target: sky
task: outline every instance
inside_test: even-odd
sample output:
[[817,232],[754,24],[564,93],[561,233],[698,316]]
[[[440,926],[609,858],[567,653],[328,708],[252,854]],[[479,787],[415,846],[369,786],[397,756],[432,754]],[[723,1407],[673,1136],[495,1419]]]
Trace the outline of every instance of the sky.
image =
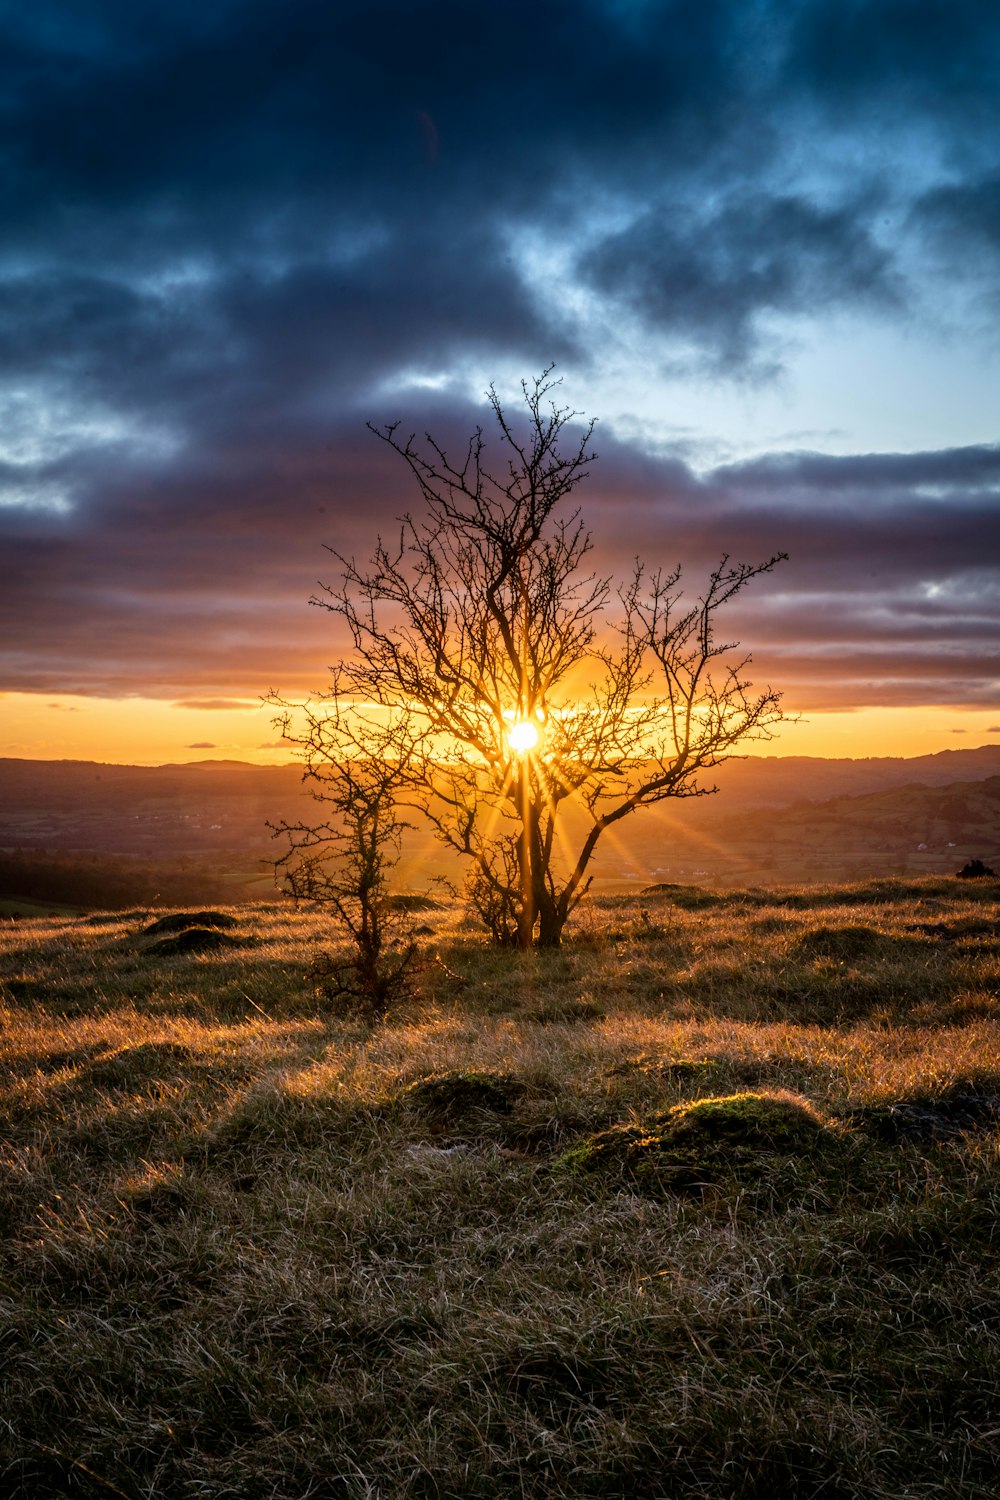
[[785,551],[789,560],[740,598],[727,627],[753,653],[753,681],[781,687],[791,722],[770,753],[903,756],[1000,740],[1000,8],[991,0],[404,0],[65,0],[0,0],[0,154],[0,755],[162,762],[206,758],[287,759],[260,696],[321,691],[346,645],[335,618],[307,602],[337,571],[327,546],[360,558],[418,500],[398,459],[365,428],[391,421],[457,446],[486,415],[487,386],[515,405],[521,383],[555,362],[561,404],[598,419],[593,470],[577,494],[604,569],[626,572],[632,557],[683,568],[693,594],[720,553],[751,562]]

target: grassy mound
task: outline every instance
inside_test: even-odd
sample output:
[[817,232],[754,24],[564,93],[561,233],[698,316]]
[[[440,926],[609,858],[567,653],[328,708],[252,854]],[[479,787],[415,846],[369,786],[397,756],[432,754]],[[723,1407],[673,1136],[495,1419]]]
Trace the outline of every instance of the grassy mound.
[[[648,1124],[628,1123],[597,1132],[562,1155],[555,1166],[562,1174],[596,1174],[612,1181],[625,1182],[646,1193],[698,1193],[707,1187],[769,1180],[776,1190],[793,1186],[793,1179],[801,1179],[800,1186],[824,1173],[841,1155],[844,1138],[805,1101],[790,1095],[748,1092],[681,1103]],[[782,1166],[795,1168],[791,1174]]]
[[176,933],[192,928],[231,929],[239,925],[238,919],[228,914],[212,910],[206,910],[195,912],[180,912],[170,913],[150,923],[143,931],[144,936],[153,937]]
[[801,957],[808,958],[818,957],[848,963],[874,958],[884,954],[889,946],[885,937],[875,929],[862,924],[852,924],[840,927],[820,926],[805,933],[797,940],[796,951]]
[[663,901],[688,910],[701,910],[724,905],[727,898],[717,893],[706,890],[698,886],[669,882],[662,882],[643,887],[640,893],[643,898]]
[[444,903],[421,893],[400,892],[389,895],[385,903],[390,909],[410,913],[421,913],[441,910]]
[[485,1116],[508,1116],[512,1111],[514,1102],[523,1092],[523,1084],[509,1075],[474,1071],[449,1071],[421,1078],[408,1085],[401,1096],[403,1102],[433,1124],[442,1126],[464,1124]]
[[192,926],[157,939],[151,946],[149,951],[159,956],[169,956],[214,951],[238,946],[240,941],[213,927],[205,926]]

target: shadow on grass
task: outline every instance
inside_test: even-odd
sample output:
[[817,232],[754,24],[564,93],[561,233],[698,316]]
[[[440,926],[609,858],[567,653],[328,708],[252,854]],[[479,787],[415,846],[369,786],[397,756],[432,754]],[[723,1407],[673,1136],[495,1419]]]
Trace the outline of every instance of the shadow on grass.
[[989,1073],[957,1080],[940,1091],[926,1091],[893,1101],[862,1107],[852,1112],[850,1119],[853,1125],[879,1142],[930,1144],[959,1138],[965,1135],[996,1131],[1000,1126],[1000,1074]]

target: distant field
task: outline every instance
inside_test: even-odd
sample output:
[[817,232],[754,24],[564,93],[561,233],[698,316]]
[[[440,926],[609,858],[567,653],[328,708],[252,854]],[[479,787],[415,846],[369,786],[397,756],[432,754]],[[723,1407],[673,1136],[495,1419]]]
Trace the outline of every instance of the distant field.
[[104,916],[0,921],[0,1495],[13,1497],[126,1495],[131,1500],[537,1497],[871,1500],[995,1500],[1000,1438],[1000,883],[922,879],[723,893],[683,885],[591,902],[558,953],[523,955],[490,951],[453,904],[419,912],[425,961],[414,996],[378,1027],[327,1006],[309,971],[333,938],[323,915],[271,903],[236,907],[206,952],[170,953],[145,908]]
[[[736,759],[717,768],[718,796],[666,800],[605,831],[590,869],[596,890],[606,894],[638,888],[658,879],[729,887],[949,875],[974,856],[1000,868],[1000,745],[907,759],[827,760],[798,757]],[[303,790],[300,766],[254,767],[230,763],[156,767],[112,766],[78,762],[35,762],[0,758],[0,897],[26,898],[90,910],[113,909],[131,898],[167,906],[179,903],[270,899],[273,861],[284,850],[267,825],[313,821],[319,810]],[[420,819],[404,839],[399,878],[414,889],[426,888],[433,874],[444,873],[461,889],[465,864],[438,843]],[[567,847],[576,851],[587,833],[586,815],[568,805],[564,813]]]
[[83,909],[69,905],[13,896],[15,897],[0,897],[0,918],[13,919],[44,917],[81,915]]

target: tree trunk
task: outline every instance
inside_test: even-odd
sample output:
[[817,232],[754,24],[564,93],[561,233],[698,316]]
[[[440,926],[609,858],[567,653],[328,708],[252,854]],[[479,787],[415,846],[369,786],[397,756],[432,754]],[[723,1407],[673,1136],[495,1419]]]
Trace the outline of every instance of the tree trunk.
[[538,947],[543,948],[556,948],[561,946],[561,935],[565,920],[559,910],[557,903],[546,893],[545,897],[539,904],[539,926]]
[[520,903],[517,926],[517,943],[520,950],[529,949],[533,946],[537,912],[535,895],[536,885],[536,873],[534,867],[534,840],[532,836],[532,812],[527,771],[522,768],[520,778],[519,795],[522,825],[518,843],[518,862],[520,893]]

